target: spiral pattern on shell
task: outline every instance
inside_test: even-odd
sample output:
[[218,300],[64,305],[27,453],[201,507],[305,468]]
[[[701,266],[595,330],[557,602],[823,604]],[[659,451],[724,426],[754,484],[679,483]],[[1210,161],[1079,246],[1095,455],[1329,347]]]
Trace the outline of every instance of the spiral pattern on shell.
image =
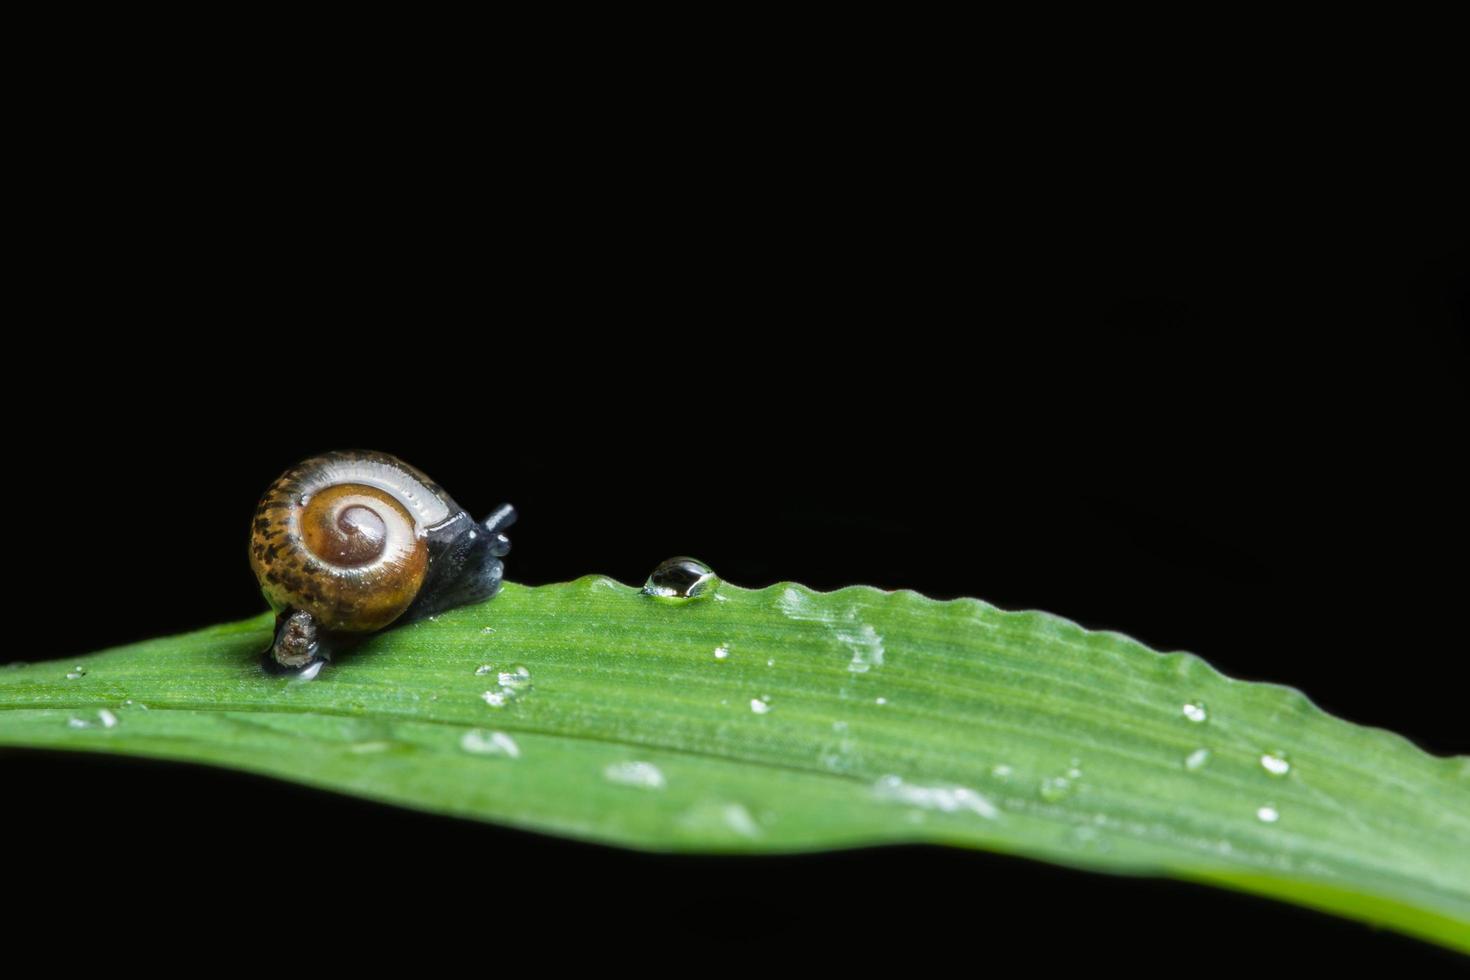
[[262,590],[274,610],[293,608],[310,612],[325,629],[347,632],[371,632],[389,625],[414,602],[430,565],[425,528],[446,515],[450,507],[440,490],[422,474],[393,457],[378,453],[332,453],[305,461],[282,476],[267,491],[257,509],[252,529],[251,564]]

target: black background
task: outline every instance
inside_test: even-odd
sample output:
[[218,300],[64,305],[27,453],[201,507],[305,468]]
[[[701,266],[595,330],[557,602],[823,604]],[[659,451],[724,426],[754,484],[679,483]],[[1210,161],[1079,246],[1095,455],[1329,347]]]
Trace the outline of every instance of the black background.
[[[244,553],[258,493],[292,461],[333,447],[381,448],[422,467],[476,514],[506,499],[520,507],[508,577],[535,585],[597,572],[638,583],[661,558],[689,552],[745,587],[792,579],[823,590],[857,582],[1042,609],[1204,657],[1231,676],[1292,684],[1341,717],[1402,732],[1434,754],[1470,753],[1465,707],[1467,256],[1449,200],[1435,189],[1382,185],[1297,156],[1273,133],[1229,149],[1203,134],[1147,142],[1125,127],[1057,135],[1021,124],[977,155],[932,118],[891,117],[891,129],[827,131],[816,113],[727,129],[620,117],[588,92],[580,114],[495,120],[472,138],[437,114],[413,137],[325,113],[317,127],[259,142],[203,113],[143,126],[94,89],[79,153],[37,154],[37,221],[23,261],[25,344],[9,357],[10,548],[26,558],[11,588],[14,631],[2,659],[47,660],[253,614],[262,608]],[[490,953],[508,943],[568,956],[574,946],[636,968],[691,940],[716,964],[762,968],[789,943],[834,962],[1020,954],[1038,968],[1122,961],[1165,970],[1209,937],[1212,961],[1449,963],[1439,950],[1322,915],[1178,883],[1093,876],[990,855],[910,848],[741,861],[637,855],[380,807],[236,774],[137,761],[0,752],[6,837],[50,862],[48,875],[23,878],[40,908],[64,915],[82,896],[132,908],[140,928],[253,937],[381,930],[407,942],[442,931]]]

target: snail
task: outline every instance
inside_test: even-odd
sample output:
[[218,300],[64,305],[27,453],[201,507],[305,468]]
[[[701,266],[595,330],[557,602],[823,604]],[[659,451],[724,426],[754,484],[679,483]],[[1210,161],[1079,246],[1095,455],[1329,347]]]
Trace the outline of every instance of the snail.
[[504,558],[511,545],[503,530],[513,524],[517,512],[506,503],[477,523],[444,490],[417,469],[386,453],[348,450],[311,457],[288,470],[269,487],[256,509],[251,536],[250,565],[276,617],[274,640],[264,659],[267,666],[299,670],[329,659],[333,650],[394,624],[408,623],[448,609],[494,597],[502,583]]

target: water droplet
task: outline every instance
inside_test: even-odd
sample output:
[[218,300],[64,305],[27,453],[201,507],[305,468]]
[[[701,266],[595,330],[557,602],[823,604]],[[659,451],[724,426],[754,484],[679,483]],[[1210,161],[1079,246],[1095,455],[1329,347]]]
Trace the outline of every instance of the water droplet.
[[[854,673],[866,673],[872,669],[883,665],[885,653],[882,636],[869,624],[857,624],[853,627],[834,628],[834,637],[852,653],[847,669]],[[856,610],[849,610],[845,617],[850,620],[856,620]]]
[[769,713],[772,708],[768,701],[761,698],[754,698],[750,700],[750,707],[752,712],[762,715]]
[[92,723],[82,719],[74,717],[68,719],[68,727],[76,729],[82,729],[92,727]]
[[516,665],[509,671],[500,672],[497,678],[500,685],[507,688],[518,689],[530,686],[531,676],[529,670],[525,666]]
[[1013,772],[1012,766],[1005,764],[997,764],[991,770],[991,775],[999,779],[1007,779]]
[[650,575],[642,591],[646,595],[667,598],[689,599],[715,593],[720,581],[714,572],[708,565],[690,557],[675,557],[662,562]]
[[87,675],[87,670],[79,664],[74,669],[66,674],[66,679],[71,680],[79,679]]
[[115,714],[111,711],[107,709],[100,709],[97,713],[102,726],[109,729],[117,726],[118,720]]
[[1274,806],[1268,804],[1262,806],[1257,809],[1256,814],[1257,819],[1265,823],[1276,823],[1279,819],[1280,815],[1278,811]]
[[1209,761],[1211,754],[1208,749],[1203,747],[1195,750],[1185,757],[1184,766],[1188,771],[1197,771],[1203,768]]
[[1062,800],[1070,794],[1073,785],[1069,778],[1057,776],[1044,778],[1039,785],[1039,795],[1048,802],[1056,802]]
[[885,697],[876,697],[874,703],[879,706],[885,706],[888,702]]
[[354,754],[375,754],[388,751],[392,746],[389,742],[378,740],[380,741],[368,741],[355,743],[349,747],[349,751]]
[[714,657],[721,660],[726,659],[729,655],[730,651],[727,645],[723,644],[716,647],[714,651]]
[[1200,701],[1193,701],[1187,703],[1182,706],[1182,712],[1185,718],[1194,723],[1202,723],[1206,721],[1208,717],[1207,711],[1205,705]]
[[721,808],[721,813],[725,826],[740,836],[752,838],[759,836],[760,832],[757,824],[747,808],[737,803],[731,803]]
[[847,731],[849,726],[847,722],[841,720],[832,722],[832,731],[839,733],[843,733]]
[[291,679],[292,683],[297,683],[311,681],[315,679],[321,672],[325,665],[326,661],[322,659],[317,659],[294,673]]
[[880,799],[896,801],[925,809],[952,812],[968,811],[989,819],[995,819],[1000,813],[993,803],[980,793],[964,786],[925,786],[908,783],[897,775],[884,775],[874,786],[874,795]]
[[1291,766],[1284,753],[1278,751],[1263,754],[1259,760],[1261,766],[1271,776],[1279,778],[1284,777],[1290,772]]
[[767,660],[766,665],[768,668],[773,667],[775,662],[773,658]]
[[638,761],[611,763],[602,771],[607,780],[617,784],[647,789],[662,789],[666,784],[665,777],[659,768],[651,763]]
[[1110,850],[1109,846],[1094,827],[1086,826],[1079,826],[1072,829],[1072,837],[1077,846],[1085,848],[1095,848],[1099,850]]
[[520,757],[520,750],[516,742],[508,735],[502,732],[479,729],[470,729],[463,734],[460,740],[460,746],[463,751],[473,754],[502,756],[514,759]]
[[[479,696],[492,708],[502,708],[532,688],[530,671],[525,666],[518,665],[496,674],[496,687],[483,693]],[[492,665],[484,664],[475,670],[477,676],[486,675],[496,670]]]

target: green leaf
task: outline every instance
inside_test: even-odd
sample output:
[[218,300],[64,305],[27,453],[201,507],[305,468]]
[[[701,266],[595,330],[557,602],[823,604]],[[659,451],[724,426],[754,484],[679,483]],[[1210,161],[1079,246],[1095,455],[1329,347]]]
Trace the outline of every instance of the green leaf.
[[724,584],[713,597],[682,601],[652,598],[606,578],[533,588],[508,584],[496,600],[378,635],[309,682],[266,676],[256,659],[272,635],[269,616],[67,660],[0,670],[0,744],[121,753],[223,765],[413,807],[613,844],[672,851],[786,852],[892,842],[929,842],[990,849],[1103,871],[1170,875],[1255,892],[1370,921],[1470,952],[1470,757],[1435,758],[1396,735],[1331,718],[1294,689],[1227,679],[1192,654],[1158,654],[1115,632],[1091,632],[1043,612],[1005,612],[975,600],[940,601],[857,586],[822,595],[792,584],[751,591]]

